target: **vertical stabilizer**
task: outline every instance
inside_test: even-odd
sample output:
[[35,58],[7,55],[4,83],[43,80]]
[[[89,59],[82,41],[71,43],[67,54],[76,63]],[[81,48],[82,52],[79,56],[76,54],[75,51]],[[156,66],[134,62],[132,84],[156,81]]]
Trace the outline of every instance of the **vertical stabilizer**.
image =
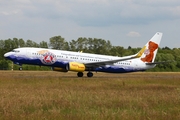
[[143,52],[140,58],[143,62],[154,62],[158,49],[162,36],[162,33],[158,32],[148,41],[148,43],[141,49],[140,53],[142,50]]

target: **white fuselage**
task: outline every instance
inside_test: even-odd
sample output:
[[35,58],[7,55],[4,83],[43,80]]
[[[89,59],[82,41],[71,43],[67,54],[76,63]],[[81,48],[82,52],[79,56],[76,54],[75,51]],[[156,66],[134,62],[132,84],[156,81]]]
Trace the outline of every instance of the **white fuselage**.
[[[75,52],[59,50],[50,49],[38,48],[30,48],[26,47],[24,48],[19,48],[15,49],[12,51],[5,54],[4,56],[12,61],[17,64],[27,64],[44,66],[48,66],[64,68],[69,62],[76,62],[85,64],[88,63],[94,63],[98,62],[109,61],[119,59],[122,57],[104,55],[92,54],[79,52]],[[134,59],[116,62],[112,64],[105,64],[101,66],[93,67],[92,71],[111,72],[111,73],[115,72],[116,73],[127,72],[142,71],[151,68],[152,68],[156,65],[147,65],[138,58],[136,58]]]

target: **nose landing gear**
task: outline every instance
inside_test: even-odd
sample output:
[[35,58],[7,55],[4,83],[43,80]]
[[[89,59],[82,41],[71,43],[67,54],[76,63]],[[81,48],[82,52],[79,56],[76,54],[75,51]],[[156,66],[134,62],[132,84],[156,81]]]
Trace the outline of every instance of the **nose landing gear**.
[[22,67],[19,67],[19,70],[22,71]]

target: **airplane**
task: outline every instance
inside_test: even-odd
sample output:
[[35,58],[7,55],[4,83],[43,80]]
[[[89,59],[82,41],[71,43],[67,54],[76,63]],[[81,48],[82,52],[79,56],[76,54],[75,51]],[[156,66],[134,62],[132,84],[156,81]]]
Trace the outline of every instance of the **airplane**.
[[148,69],[153,68],[158,64],[162,62],[154,62],[158,49],[163,33],[159,32],[157,32],[145,45],[138,53],[133,55],[121,57],[96,54],[85,53],[60,50],[50,49],[25,47],[13,49],[13,50],[4,54],[4,57],[14,62],[14,64],[20,65],[19,71],[20,70],[22,70],[22,64],[26,64],[44,66],[49,66],[51,67],[53,71],[65,72],[72,71],[77,72],[77,76],[79,77],[83,77],[83,73],[84,71],[88,71],[87,73],[87,77],[93,77],[93,72],[97,72],[118,73],[124,73],[140,71],[144,71]]

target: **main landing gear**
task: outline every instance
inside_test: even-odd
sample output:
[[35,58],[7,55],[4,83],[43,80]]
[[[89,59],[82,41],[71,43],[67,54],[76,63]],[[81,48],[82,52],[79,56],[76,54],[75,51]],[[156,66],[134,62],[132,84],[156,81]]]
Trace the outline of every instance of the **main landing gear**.
[[87,74],[87,77],[93,77],[93,73],[89,71]]
[[[93,77],[93,73],[89,71],[87,74],[87,77]],[[78,72],[77,75],[79,77],[83,77],[83,72]]]
[[83,77],[83,72],[78,72],[77,75],[79,77]]

